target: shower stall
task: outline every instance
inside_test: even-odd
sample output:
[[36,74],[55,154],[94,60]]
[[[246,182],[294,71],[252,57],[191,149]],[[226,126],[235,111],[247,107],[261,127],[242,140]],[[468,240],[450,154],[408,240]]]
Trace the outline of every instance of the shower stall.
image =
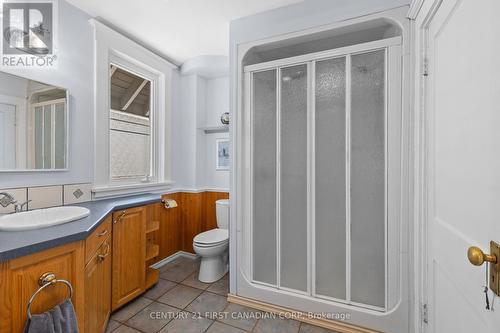
[[334,313],[349,313],[353,324],[383,329],[392,326],[382,322],[384,316],[406,310],[399,304],[406,301],[406,250],[402,198],[403,143],[402,80],[402,36],[395,36],[331,49],[251,64],[242,67],[242,90],[240,121],[240,152],[237,158],[240,184],[238,195],[238,246],[237,295],[307,312]]

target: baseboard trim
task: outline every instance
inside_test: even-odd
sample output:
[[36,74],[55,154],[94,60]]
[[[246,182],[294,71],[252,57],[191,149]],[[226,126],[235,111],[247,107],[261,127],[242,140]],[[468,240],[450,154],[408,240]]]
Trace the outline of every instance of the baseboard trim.
[[169,256],[150,266],[152,268],[158,269],[170,262],[171,262],[181,257],[183,257],[191,259],[197,259],[197,256],[198,255],[183,251],[179,251]]
[[234,303],[263,311],[280,315],[292,315],[299,321],[334,331],[340,333],[381,333],[381,332],[349,324],[343,322],[326,319],[308,317],[305,312],[298,311],[283,307],[243,297],[232,294],[228,294],[227,298],[228,302]]

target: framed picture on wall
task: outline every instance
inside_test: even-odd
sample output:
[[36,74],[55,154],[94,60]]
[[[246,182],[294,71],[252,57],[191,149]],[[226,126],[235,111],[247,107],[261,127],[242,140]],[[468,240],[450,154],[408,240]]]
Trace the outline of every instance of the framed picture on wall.
[[229,170],[229,139],[224,139],[220,138],[222,139],[216,139],[216,170]]

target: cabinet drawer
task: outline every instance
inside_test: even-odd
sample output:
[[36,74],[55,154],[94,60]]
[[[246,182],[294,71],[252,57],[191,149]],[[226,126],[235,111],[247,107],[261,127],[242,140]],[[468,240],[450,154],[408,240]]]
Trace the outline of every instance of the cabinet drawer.
[[105,221],[98,226],[90,236],[86,239],[85,256],[85,261],[87,264],[97,250],[107,238],[111,235],[112,229],[112,225],[111,221],[112,219],[111,215],[106,217]]

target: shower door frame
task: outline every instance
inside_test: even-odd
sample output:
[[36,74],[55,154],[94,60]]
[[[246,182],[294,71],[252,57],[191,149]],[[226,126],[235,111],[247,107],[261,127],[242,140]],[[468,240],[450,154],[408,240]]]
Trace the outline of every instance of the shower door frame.
[[[236,177],[237,197],[236,202],[237,250],[236,291],[237,295],[306,312],[322,312],[351,313],[349,323],[391,332],[401,332],[408,327],[408,241],[407,234],[408,228],[403,209],[403,197],[406,193],[405,182],[401,179],[402,169],[408,165],[408,148],[403,146],[403,114],[406,109],[403,105],[403,63],[402,36],[380,40],[246,66],[243,70],[240,90],[240,110],[238,114],[237,153],[235,165],[239,165]],[[314,173],[314,137],[314,103],[315,61],[346,57],[346,76],[351,69],[348,65],[351,55],[385,49],[385,182],[385,221],[386,227],[385,238],[386,258],[385,307],[381,308],[322,296],[318,298],[314,291],[314,282],[315,263],[312,249],[315,249],[312,208],[314,201],[314,178],[309,177]],[[277,77],[277,94],[279,98],[280,91],[279,75],[280,68],[307,63],[307,91],[308,97],[307,106],[308,188],[307,212],[308,220],[307,248],[308,252],[308,284],[306,293],[279,287],[279,270],[277,277],[277,287],[253,280],[252,263],[252,173],[252,123],[251,98],[252,94],[251,73],[275,69]],[[395,164],[397,173],[391,177],[400,181],[389,183],[388,169]],[[388,153],[388,142],[398,141],[399,151]],[[346,81],[346,112],[350,103],[350,82]],[[392,205],[394,209],[388,210],[388,191],[392,191]],[[350,281],[346,278],[346,291],[350,291]],[[387,247],[388,238],[397,245]],[[388,226],[389,215],[395,222]],[[349,238],[346,236],[346,248],[349,249]],[[280,102],[278,98],[276,108],[280,112]],[[276,260],[279,264],[279,250]],[[350,134],[346,131],[346,141]],[[276,179],[279,185],[279,173]]]

